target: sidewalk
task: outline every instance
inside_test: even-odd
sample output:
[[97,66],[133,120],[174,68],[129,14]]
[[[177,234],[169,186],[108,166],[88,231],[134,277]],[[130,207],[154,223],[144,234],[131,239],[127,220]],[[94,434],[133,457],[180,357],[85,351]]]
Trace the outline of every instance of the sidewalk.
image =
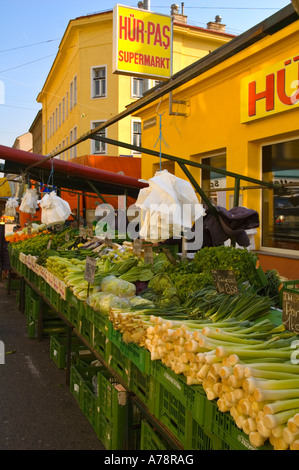
[[15,299],[15,292],[8,296],[5,288],[0,283],[0,340],[5,344],[5,364],[0,364],[0,450],[105,450],[95,433],[92,427],[81,411],[66,382],[66,371],[58,369],[50,357],[50,347],[49,338],[45,338],[41,341],[34,339],[29,339],[26,330],[26,317],[19,312]]

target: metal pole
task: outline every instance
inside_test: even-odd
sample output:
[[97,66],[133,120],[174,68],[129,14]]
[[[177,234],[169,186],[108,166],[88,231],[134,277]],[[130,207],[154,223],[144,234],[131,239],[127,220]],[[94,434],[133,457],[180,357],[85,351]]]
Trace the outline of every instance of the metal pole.
[[150,0],[144,0],[143,4],[144,2],[144,9],[146,10],[150,10],[151,6],[150,5]]

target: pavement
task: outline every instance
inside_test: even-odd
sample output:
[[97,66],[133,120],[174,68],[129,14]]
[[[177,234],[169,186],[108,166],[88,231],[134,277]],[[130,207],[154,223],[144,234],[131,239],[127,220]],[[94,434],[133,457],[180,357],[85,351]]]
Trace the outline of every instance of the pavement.
[[0,283],[0,342],[4,342],[5,350],[5,363],[0,359],[0,450],[105,450],[87,419],[81,411],[66,382],[66,371],[57,368],[56,364],[50,359],[50,340],[46,336],[41,340],[28,338],[26,324],[26,317],[19,311],[14,291],[8,296],[5,286]]

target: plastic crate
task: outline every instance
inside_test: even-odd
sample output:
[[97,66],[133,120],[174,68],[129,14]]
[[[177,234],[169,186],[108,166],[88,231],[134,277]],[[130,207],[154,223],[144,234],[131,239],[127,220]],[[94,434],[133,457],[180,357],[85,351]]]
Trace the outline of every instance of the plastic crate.
[[79,331],[83,338],[87,340],[91,346],[93,343],[93,332],[94,332],[92,323],[87,319],[79,314],[80,316],[79,327]]
[[37,319],[39,314],[40,302],[38,298],[36,299],[28,295],[25,295],[25,313],[26,315],[30,315],[32,318]]
[[130,378],[129,385],[130,389],[146,406],[150,412],[154,413],[155,399],[156,383],[156,379],[152,376],[142,372],[140,370],[135,364],[131,363],[130,370]]
[[209,433],[195,421],[193,419],[192,430],[192,439],[190,445],[186,444],[185,450],[230,450],[230,446],[217,436]]
[[123,340],[123,336],[120,331],[116,330],[112,327],[109,332],[109,339],[118,347],[122,354],[123,354],[133,363],[139,368],[141,372],[150,373],[150,367],[151,359],[149,351],[145,349],[140,347],[134,343],[125,343]]
[[161,384],[157,382],[155,397],[154,416],[165,425],[181,444],[184,448],[190,446],[192,439],[192,427],[193,419],[192,414],[181,401],[179,397],[175,394],[174,394]]
[[92,366],[87,363],[87,365],[80,361],[80,364],[76,364],[71,366],[70,373],[70,391],[78,403],[81,410],[83,407],[84,396],[83,388],[84,382],[93,383],[93,378],[96,377],[100,368]]
[[94,389],[92,384],[88,381],[83,381],[81,387],[81,408],[83,413],[90,423],[94,429],[96,428],[97,412],[97,397]]
[[[50,340],[50,356],[53,361],[59,369],[63,369],[66,367],[67,345],[67,337],[63,336],[51,335]],[[71,350],[71,357],[73,361],[79,357],[86,354],[89,356],[90,352],[81,342],[76,336],[72,337]]]
[[103,359],[107,358],[106,357],[106,343],[108,340],[102,331],[97,328],[93,325],[93,341],[92,345],[95,351],[100,354]]
[[110,336],[110,332],[112,327],[112,324],[108,318],[100,313],[100,312],[96,311],[86,304],[85,306],[84,315],[88,320],[94,324],[94,326],[104,333],[106,336]]
[[116,422],[122,427],[124,428],[125,424],[127,400],[126,395],[126,391],[110,373],[108,370],[104,370],[98,373],[98,405],[101,412],[101,415],[105,416],[108,420]]
[[70,304],[68,304],[68,318],[70,322],[77,331],[81,330],[80,329],[80,315],[78,310],[77,309],[77,308]]
[[151,365],[150,374],[167,390],[180,401],[183,406],[192,413],[193,417],[197,421],[199,425],[204,425],[205,421],[205,410],[207,401],[205,393],[201,385],[187,385],[186,379],[183,374],[179,375],[175,374],[172,370],[160,361],[151,361]]
[[228,412],[222,412],[217,408],[217,403],[213,401],[209,401],[206,410],[206,417],[205,430],[209,433],[221,439],[230,450],[273,450],[273,446],[266,444],[261,447],[257,448],[252,445],[249,440],[249,436],[239,429],[231,416]]
[[130,380],[131,366],[131,362],[119,349],[115,344],[108,340],[106,343],[106,348],[105,355],[107,364],[122,378],[127,385],[129,385]]
[[[96,423],[95,430],[99,438],[107,450],[124,450],[128,445],[131,450],[137,450],[140,446],[140,435],[141,415],[138,409],[133,405],[130,418],[129,415],[129,405],[126,392],[111,375],[106,369],[98,373],[98,383],[97,392],[98,396],[96,416]],[[127,426],[129,419],[132,425],[129,430]]]
[[142,419],[141,424],[141,431],[140,446],[140,450],[149,450],[153,451],[166,450],[171,450],[167,444],[155,429],[146,421]]

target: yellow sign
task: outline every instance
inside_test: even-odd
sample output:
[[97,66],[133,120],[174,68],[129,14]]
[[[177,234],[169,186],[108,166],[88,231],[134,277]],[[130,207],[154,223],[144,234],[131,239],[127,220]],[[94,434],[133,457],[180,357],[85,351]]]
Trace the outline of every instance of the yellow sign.
[[113,57],[114,61],[113,68],[114,73],[131,75],[162,80],[170,78],[172,73],[172,20],[170,16],[163,15],[151,12],[151,11],[128,7],[120,5],[116,5],[114,9],[113,26],[114,31],[113,52]]
[[241,122],[244,123],[299,107],[299,55],[297,55],[275,64],[265,69],[255,73],[241,80]]

